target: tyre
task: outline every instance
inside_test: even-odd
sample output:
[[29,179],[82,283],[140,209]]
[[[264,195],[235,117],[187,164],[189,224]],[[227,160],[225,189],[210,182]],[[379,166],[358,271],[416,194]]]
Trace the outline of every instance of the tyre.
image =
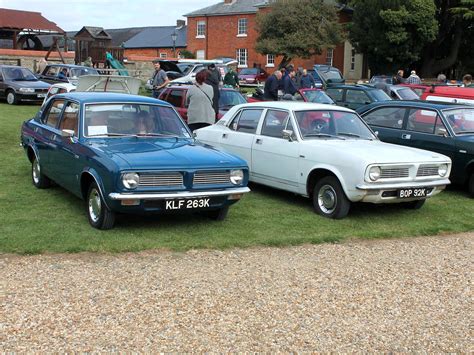
[[88,190],[86,204],[86,210],[88,217],[89,222],[92,227],[102,230],[107,230],[113,228],[115,221],[115,213],[108,208],[103,200],[98,187],[94,181],[90,186]]
[[51,180],[46,176],[42,173],[40,164],[36,157],[36,155],[33,159],[32,163],[31,172],[32,182],[35,187],[40,189],[44,189],[50,187],[51,183]]
[[421,208],[424,204],[426,200],[416,200],[418,201],[414,201],[403,203],[405,207],[406,208],[416,210]]
[[6,97],[7,103],[11,105],[16,104],[19,102],[18,98],[14,91],[10,90],[7,93]]
[[226,206],[222,208],[217,210],[209,211],[206,213],[208,217],[212,219],[217,221],[221,221],[225,220],[229,210],[229,206]]
[[337,178],[333,176],[327,176],[316,182],[313,192],[313,205],[315,212],[325,217],[335,219],[341,219],[347,216],[350,208],[350,202],[347,198]]
[[474,172],[472,172],[468,184],[469,184],[468,187],[469,192],[471,197],[474,198]]

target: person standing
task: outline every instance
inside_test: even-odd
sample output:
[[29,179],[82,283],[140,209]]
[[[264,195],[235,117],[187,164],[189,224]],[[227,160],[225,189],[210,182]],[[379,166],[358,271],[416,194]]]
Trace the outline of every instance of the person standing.
[[154,74],[152,78],[153,96],[154,98],[158,98],[162,89],[170,82],[164,70],[162,70],[160,64],[158,60],[154,60],[153,63],[155,70]]
[[216,119],[219,111],[219,100],[220,96],[219,87],[221,80],[222,82],[221,76],[215,64],[211,63],[208,67],[208,75],[206,80],[206,84],[210,85],[213,88],[212,105],[214,109],[215,113],[215,114]]
[[304,89],[305,88],[314,88],[315,86],[315,82],[314,77],[310,74],[308,74],[307,69],[303,69],[303,72],[300,79],[300,88]]
[[215,123],[215,112],[213,106],[213,87],[205,83],[208,75],[208,70],[201,70],[196,76],[196,83],[189,88],[186,95],[186,103],[188,107],[187,115],[189,120],[187,121],[189,128],[193,131],[197,130],[197,129],[211,125]]
[[406,79],[404,77],[404,70],[400,69],[397,73],[393,80],[394,85],[403,84],[404,84]]
[[447,78],[445,74],[440,73],[437,77],[437,79],[436,83],[440,85],[445,85],[447,82]]
[[265,82],[264,88],[264,92],[263,96],[264,100],[277,101],[278,99],[278,91],[280,86],[280,82],[282,77],[282,73],[280,70],[276,70],[271,76],[269,76]]
[[286,94],[294,95],[297,91],[296,83],[295,83],[294,79],[295,75],[295,71],[294,68],[291,68],[287,76],[284,77],[283,82],[283,93]]
[[413,70],[412,69],[411,74],[406,80],[405,83],[410,84],[421,84],[421,80],[419,76],[417,75],[415,70]]
[[223,80],[224,85],[230,86],[235,89],[238,89],[239,87],[239,80],[237,72],[235,71],[235,67],[234,65],[230,65],[228,71],[224,77],[224,82]]
[[472,75],[469,74],[465,74],[463,77],[463,86],[466,87],[474,87],[474,84],[472,82]]

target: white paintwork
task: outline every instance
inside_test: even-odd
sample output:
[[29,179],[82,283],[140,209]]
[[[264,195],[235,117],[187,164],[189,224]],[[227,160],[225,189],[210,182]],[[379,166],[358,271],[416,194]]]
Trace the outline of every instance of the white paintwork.
[[[434,187],[430,197],[440,192],[449,182],[448,177],[416,177],[420,164],[449,164],[448,176],[451,168],[451,161],[449,157],[433,152],[381,142],[377,139],[367,140],[345,137],[345,140],[320,138],[303,140],[297,131],[295,141],[260,135],[267,108],[288,110],[293,127],[297,127],[293,112],[300,110],[323,110],[355,112],[349,109],[329,105],[295,102],[260,102],[234,106],[217,124],[194,131],[198,140],[238,155],[248,163],[250,170],[250,180],[258,183],[308,196],[308,177],[314,169],[324,169],[333,173],[339,180],[348,199],[353,202],[358,201],[380,203],[408,201],[393,197],[381,197],[384,191],[403,188],[426,187]],[[229,127],[232,119],[243,108],[264,108],[255,134],[234,131]],[[368,170],[373,165],[384,167],[392,167],[409,166],[409,178],[382,179],[373,183],[368,176]]]

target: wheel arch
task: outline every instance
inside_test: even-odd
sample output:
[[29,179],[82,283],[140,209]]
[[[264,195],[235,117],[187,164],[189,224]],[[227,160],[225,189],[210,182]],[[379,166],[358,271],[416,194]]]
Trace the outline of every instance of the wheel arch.
[[95,170],[91,169],[85,169],[81,174],[80,181],[81,195],[84,200],[87,200],[87,194],[90,186],[94,181],[98,187],[101,196],[103,200],[107,207],[109,207],[106,197],[104,194],[104,187],[99,175]]
[[38,159],[39,162],[40,160],[39,155],[36,149],[30,144],[29,144],[26,149],[26,153],[28,158],[31,164],[32,163],[34,158]]
[[345,183],[343,178],[339,173],[332,170],[327,167],[314,167],[308,175],[306,183],[306,192],[308,196],[312,196],[315,184],[319,180],[327,176],[332,176],[337,178],[346,196],[348,196],[348,194],[345,187]]

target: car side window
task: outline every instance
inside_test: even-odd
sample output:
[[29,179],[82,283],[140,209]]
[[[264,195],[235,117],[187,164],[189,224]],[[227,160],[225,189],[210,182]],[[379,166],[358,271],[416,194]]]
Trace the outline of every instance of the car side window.
[[231,129],[240,132],[250,133],[255,134],[263,109],[243,109],[239,115],[235,117],[230,126]]
[[48,126],[56,128],[59,118],[64,107],[64,100],[54,100],[50,106],[48,110],[48,111],[44,117],[44,123]]
[[166,99],[167,103],[168,102],[175,107],[182,107],[183,98],[184,94],[184,90],[172,90],[168,95]]
[[343,100],[343,89],[327,89],[326,91],[329,96],[335,101],[339,101],[339,102]]
[[371,112],[363,117],[368,124],[383,127],[394,128],[401,129],[403,124],[403,120],[407,109],[400,107],[390,107],[388,108],[382,108],[371,111]]
[[79,106],[78,104],[73,102],[69,102],[66,106],[64,113],[59,125],[59,129],[62,130],[67,130],[74,131],[74,135],[77,136],[78,128],[79,110]]
[[347,90],[346,95],[346,102],[351,103],[365,104],[366,102],[370,102],[371,100],[370,99],[364,91],[358,90]]
[[433,134],[437,134],[441,129],[446,129],[443,124],[440,117],[436,111],[429,110],[423,109],[410,109],[407,122],[407,130],[418,132]]
[[50,76],[56,76],[58,72],[57,69],[57,67],[49,67],[46,72],[45,75]]
[[286,111],[268,110],[266,114],[264,122],[262,128],[261,135],[273,137],[278,138],[283,138],[282,130],[286,129],[289,117],[289,113]]

